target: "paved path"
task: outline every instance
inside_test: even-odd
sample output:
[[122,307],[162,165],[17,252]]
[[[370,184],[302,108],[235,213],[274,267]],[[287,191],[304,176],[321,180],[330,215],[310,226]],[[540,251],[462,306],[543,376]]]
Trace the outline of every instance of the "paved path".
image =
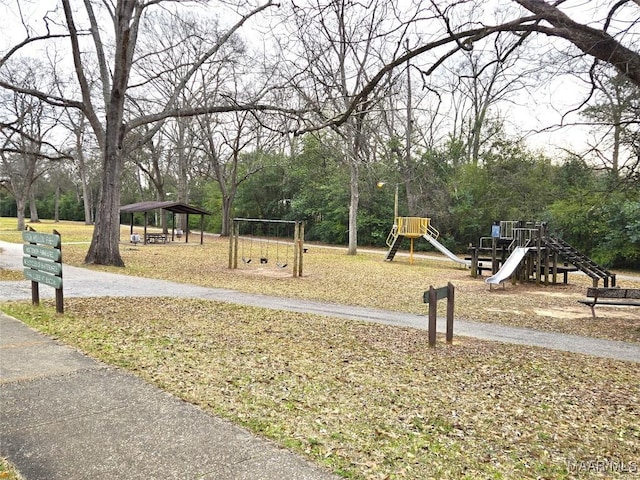
[[[227,289],[203,287],[161,280],[141,278],[119,274],[101,272],[65,265],[63,269],[65,297],[107,296],[169,296],[189,298],[199,298],[290,311],[312,313],[326,316],[425,329],[427,325],[426,316],[408,313],[334,304],[301,299],[250,294]],[[454,334],[488,340],[528,345],[640,363],[640,344],[606,340],[530,329],[456,319]],[[0,254],[0,268],[22,269],[22,245],[0,241],[0,248],[4,253]],[[15,282],[0,282],[0,298],[11,299],[30,299],[30,281]],[[54,289],[41,287],[41,298],[54,297]],[[444,332],[445,322],[439,319],[437,331]]]
[[157,388],[126,372],[102,364],[27,327],[22,323],[0,313],[0,456],[8,458],[26,480],[197,479],[221,480],[260,479],[338,480],[335,476],[298,456],[252,434],[246,430],[216,417]]
[[[321,480],[336,478],[320,468],[238,427],[219,419],[148,384],[134,376],[91,359],[34,331],[15,319],[0,313],[0,455],[11,459],[27,480],[134,479],[298,479]],[[210,288],[64,266],[64,297],[103,296],[159,296],[194,297],[234,303],[426,329],[426,316],[294,299],[248,294],[226,289]],[[465,321],[456,319],[456,335],[543,347],[640,363],[640,345]],[[0,242],[0,268],[22,269],[22,245]],[[30,281],[0,282],[0,300],[30,299]],[[42,286],[41,297],[52,297],[55,290]]]

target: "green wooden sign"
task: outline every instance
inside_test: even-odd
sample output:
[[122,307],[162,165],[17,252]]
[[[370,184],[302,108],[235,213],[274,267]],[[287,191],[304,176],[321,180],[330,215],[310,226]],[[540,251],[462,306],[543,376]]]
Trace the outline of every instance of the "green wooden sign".
[[41,271],[47,273],[55,275],[59,275],[62,271],[62,267],[61,263],[57,263],[45,260],[41,260],[37,258],[29,257],[23,257],[23,265],[27,267]]
[[[446,286],[435,289],[436,299],[437,300],[439,300],[444,299],[448,297],[448,287]],[[423,292],[423,302],[425,303],[429,303],[429,290]]]
[[28,255],[37,256],[35,257],[51,260],[56,262],[60,261],[61,256],[61,252],[57,249],[28,244],[23,244],[23,252]]
[[53,247],[60,247],[60,236],[53,234],[48,234],[30,231],[23,231],[22,234],[23,241],[38,244],[47,245]]
[[28,279],[32,281],[45,284],[54,288],[58,289],[62,288],[62,278],[43,272],[29,268],[24,268],[24,276]]

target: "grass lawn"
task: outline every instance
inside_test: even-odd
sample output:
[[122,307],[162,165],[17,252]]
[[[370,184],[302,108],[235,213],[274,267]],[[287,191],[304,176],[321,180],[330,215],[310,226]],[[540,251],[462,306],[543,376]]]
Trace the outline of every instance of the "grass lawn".
[[[68,299],[63,316],[57,316],[52,301],[36,309],[24,302],[0,302],[0,308],[32,326],[110,364],[122,367],[170,392],[267,437],[350,479],[424,478],[616,478],[620,466],[627,470],[640,469],[640,374],[636,364],[541,349],[454,337],[454,344],[429,349],[424,331],[190,299]],[[581,276],[571,275],[570,285],[552,286],[518,285],[490,291],[483,281],[470,279],[469,272],[448,262],[419,259],[411,266],[405,256],[386,263],[379,254],[345,255],[344,250],[311,246],[304,258],[304,276],[298,279],[272,265],[244,264],[237,270],[227,270],[227,240],[207,236],[204,244],[178,242],[154,246],[120,245],[127,267],[110,271],[255,292],[425,313],[421,294],[430,285],[456,284],[456,317],[640,342],[640,315],[630,309],[600,309],[594,321],[588,308],[578,304],[589,282]],[[64,239],[89,240],[92,227],[67,223],[35,226],[42,233],[57,227]],[[80,265],[89,244],[63,244],[63,262]],[[0,240],[19,241],[19,234],[0,221]],[[0,279],[12,281],[14,273],[0,271]],[[640,288],[638,282],[620,281],[623,286]]]

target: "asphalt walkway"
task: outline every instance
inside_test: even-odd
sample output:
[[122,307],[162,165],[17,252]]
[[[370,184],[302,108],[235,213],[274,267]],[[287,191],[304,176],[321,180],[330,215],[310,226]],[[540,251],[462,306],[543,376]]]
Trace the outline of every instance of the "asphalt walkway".
[[[0,455],[9,458],[27,480],[139,478],[150,479],[331,479],[335,476],[299,457],[174,397],[121,370],[106,366],[27,327],[18,321],[0,313]],[[64,265],[64,297],[105,296],[166,296],[200,298],[277,309],[426,329],[426,316],[287,298],[273,297],[95,271]],[[640,363],[640,345],[466,321],[456,319],[455,334],[502,342],[524,344]],[[22,269],[22,245],[0,241],[0,268]],[[0,300],[30,299],[30,281],[0,282]],[[53,297],[54,289],[41,287],[41,298]]]

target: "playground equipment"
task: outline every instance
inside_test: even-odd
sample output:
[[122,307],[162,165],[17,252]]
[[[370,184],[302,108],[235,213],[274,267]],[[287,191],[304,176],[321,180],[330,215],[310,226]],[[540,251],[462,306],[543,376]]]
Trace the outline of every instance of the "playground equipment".
[[[616,285],[616,276],[564,241],[549,235],[547,222],[502,221],[493,225],[491,237],[481,237],[479,247],[471,247],[471,275],[475,277],[484,270],[491,270],[492,274],[485,282],[491,285],[499,284],[511,277],[513,283],[519,280],[523,282],[534,278],[536,283],[549,285],[551,276],[551,283],[557,283],[557,275],[562,272],[564,283],[568,283],[568,273],[572,271],[581,271],[592,279],[595,288],[601,279],[606,287]],[[490,257],[480,257],[480,252],[491,252]],[[500,249],[500,258],[497,257]]]
[[439,233],[430,223],[430,218],[418,217],[396,217],[386,242],[389,249],[384,260],[392,261],[405,238],[410,239],[410,263],[413,263],[414,240],[418,238],[425,239],[452,261],[470,267],[472,277],[476,277],[485,270],[491,271],[491,275],[485,282],[491,285],[498,285],[511,278],[513,283],[519,280],[522,282],[534,279],[536,283],[557,284],[558,274],[563,274],[563,282],[568,284],[568,272],[581,271],[592,279],[595,288],[601,279],[606,287],[616,287],[616,276],[564,241],[550,235],[546,222],[512,221],[494,222],[491,237],[481,237],[479,246],[470,246],[470,258],[461,259],[438,241]]
[[[275,253],[274,266],[284,269],[289,266],[291,257],[294,277],[302,276],[303,270],[302,254],[304,250],[304,222],[267,219],[234,218],[229,243],[229,269],[238,269],[238,259],[239,251],[242,262],[246,264],[251,263],[256,255],[260,264],[264,265],[269,263],[271,254]],[[248,233],[241,236],[241,226]],[[291,241],[283,241],[282,238],[291,238]],[[281,237],[282,232],[287,233]]]
[[453,261],[468,266],[472,265],[469,260],[462,259],[457,256],[438,241],[439,233],[430,223],[430,218],[418,217],[396,217],[392,229],[387,238],[386,244],[390,248],[384,260],[392,261],[405,238],[410,239],[410,253],[409,262],[413,264],[414,241],[419,238],[423,238],[433,245],[437,249]]
[[490,277],[486,279],[486,283],[491,284],[500,284],[511,276],[522,261],[529,250],[529,247],[516,247],[512,253],[498,271]]

